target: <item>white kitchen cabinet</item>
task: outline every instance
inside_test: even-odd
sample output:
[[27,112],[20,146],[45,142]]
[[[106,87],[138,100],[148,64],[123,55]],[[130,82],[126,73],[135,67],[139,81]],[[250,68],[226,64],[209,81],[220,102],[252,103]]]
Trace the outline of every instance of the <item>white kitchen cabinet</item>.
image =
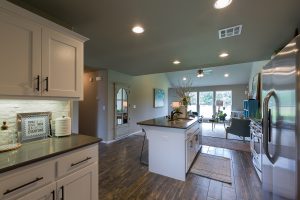
[[33,164],[15,169],[4,174],[0,174],[0,200],[49,200],[55,199],[72,200],[98,200],[98,144],[95,144],[77,149]]
[[32,96],[37,97],[41,96],[48,97],[62,97],[67,98],[82,99],[83,95],[83,44],[88,39],[82,36],[45,19],[17,6],[5,1],[0,1],[0,8],[0,96]]
[[0,80],[0,95],[27,95],[25,96],[39,95],[38,89],[38,77],[41,73],[41,37],[42,27],[38,24],[12,14],[6,11],[2,8],[0,8]]
[[55,181],[55,162],[51,160],[52,161],[43,162],[18,169],[4,175],[0,174],[0,199],[15,199],[18,197],[36,190],[39,188],[49,184]]
[[56,184],[54,183],[47,185],[43,187],[42,188],[28,194],[18,199],[19,200],[55,200],[56,198]]
[[80,170],[62,179],[57,182],[58,193],[59,199],[61,198],[65,200],[98,200],[98,167],[96,162],[95,164],[91,165]]
[[61,97],[59,96],[70,97],[78,97],[82,96],[82,92],[83,60],[83,43],[66,35],[51,29],[43,28],[42,37],[42,96],[54,96]]

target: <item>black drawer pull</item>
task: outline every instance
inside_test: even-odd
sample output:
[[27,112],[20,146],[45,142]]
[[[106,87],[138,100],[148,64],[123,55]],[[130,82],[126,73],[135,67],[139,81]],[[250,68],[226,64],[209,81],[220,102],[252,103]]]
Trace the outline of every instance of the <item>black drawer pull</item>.
[[40,89],[40,76],[38,75],[36,79],[37,81],[37,85],[36,90],[39,91]]
[[45,78],[46,84],[45,92],[46,90],[48,93],[49,89],[49,78],[47,77]]
[[40,178],[37,178],[34,180],[20,186],[13,189],[11,189],[5,190],[7,191],[2,194],[5,195],[6,195],[15,191],[22,188],[37,182],[43,179],[43,177],[38,177]]
[[52,200],[55,200],[55,190],[54,190],[51,192],[52,196]]
[[81,161],[74,163],[71,164],[71,167],[73,167],[79,164],[87,161],[93,158],[91,157],[87,157],[87,158]]
[[61,186],[62,196],[61,200],[62,200],[66,199],[64,197],[64,186]]

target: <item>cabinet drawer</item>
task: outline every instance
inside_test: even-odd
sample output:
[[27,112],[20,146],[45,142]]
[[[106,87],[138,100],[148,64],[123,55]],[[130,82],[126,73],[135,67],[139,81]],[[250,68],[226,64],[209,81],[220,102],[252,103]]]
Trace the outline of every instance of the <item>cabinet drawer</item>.
[[15,170],[10,172],[6,175],[0,176],[0,199],[6,199],[11,198],[13,199],[20,196],[28,193],[50,183],[55,180],[55,161],[47,161],[42,164],[32,165],[25,168]]
[[68,153],[61,157],[57,160],[57,177],[61,177],[73,172],[86,166],[98,161],[98,145],[94,145],[83,149],[79,150]]

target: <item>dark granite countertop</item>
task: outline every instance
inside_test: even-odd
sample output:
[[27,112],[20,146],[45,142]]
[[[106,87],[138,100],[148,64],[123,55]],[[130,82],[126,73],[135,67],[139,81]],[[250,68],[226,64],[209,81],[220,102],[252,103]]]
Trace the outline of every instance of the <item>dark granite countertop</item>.
[[198,117],[194,118],[183,119],[179,119],[171,121],[165,117],[161,117],[159,118],[150,119],[148,120],[139,122],[136,124],[141,125],[154,126],[172,128],[186,129],[188,128],[200,119]]
[[39,161],[59,155],[79,148],[100,142],[101,140],[95,137],[77,134],[72,134],[71,136],[55,138],[49,138],[41,140],[34,141],[32,142],[22,143],[22,145],[19,149],[11,151],[0,153],[0,174],[17,168],[23,166]]

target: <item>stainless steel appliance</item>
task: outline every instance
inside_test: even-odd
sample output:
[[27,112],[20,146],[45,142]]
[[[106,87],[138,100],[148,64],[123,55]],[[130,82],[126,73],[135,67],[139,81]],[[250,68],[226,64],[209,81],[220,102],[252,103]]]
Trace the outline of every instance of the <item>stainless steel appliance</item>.
[[300,45],[300,37],[298,36],[283,49],[263,68],[262,75],[263,118],[263,156],[262,173],[263,199],[267,200],[271,199],[275,200],[284,199],[300,199],[300,190],[299,186],[300,174],[299,162],[300,120],[300,59],[299,51]]
[[261,181],[262,179],[262,130],[261,123],[251,120],[250,127],[250,138],[251,136],[250,145],[251,153],[252,157],[252,161],[256,171]]

